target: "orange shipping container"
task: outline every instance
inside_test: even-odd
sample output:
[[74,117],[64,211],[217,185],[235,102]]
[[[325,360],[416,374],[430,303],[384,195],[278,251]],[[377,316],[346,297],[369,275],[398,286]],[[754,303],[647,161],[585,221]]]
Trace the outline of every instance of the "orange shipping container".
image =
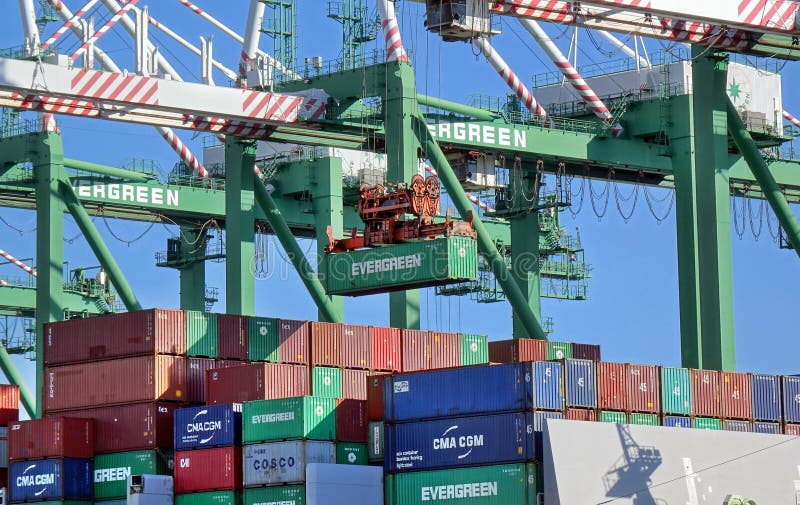
[[626,382],[627,404],[628,410],[632,412],[643,413],[653,413],[658,414],[661,408],[660,399],[660,371],[658,366],[654,365],[648,365],[626,364]]
[[366,326],[350,325],[346,324],[341,326],[341,340],[339,350],[340,357],[339,362],[339,367],[366,370],[370,369],[371,363],[370,357],[371,347],[370,328]]
[[691,369],[691,374],[693,415],[705,417],[721,417],[720,386],[720,371]]
[[310,324],[305,321],[301,321],[278,319],[279,331],[278,358],[280,363],[293,363],[306,365],[309,363],[310,337]]
[[4,426],[16,421],[19,419],[19,403],[20,397],[18,385],[4,384],[0,384],[0,426]]
[[370,348],[371,360],[370,369],[378,371],[401,371],[402,364],[401,355],[401,334],[400,330],[396,328],[378,327],[370,327]]
[[269,363],[259,363],[220,369],[208,370],[206,378],[206,400],[209,405],[293,397],[310,395],[308,366],[300,365]]
[[64,417],[41,419],[16,422],[9,425],[8,446],[8,456],[10,460],[22,460],[56,458],[93,458],[95,451],[95,443],[94,420]]
[[597,374],[598,396],[598,408],[602,410],[627,411],[628,407],[626,385],[626,381],[625,364],[621,363],[599,362],[596,365]]
[[341,358],[340,353],[342,338],[342,324],[323,322],[310,322],[311,336],[310,335],[312,351],[311,356],[312,365],[323,366],[340,367]]
[[565,418],[569,420],[586,421],[597,421],[596,410],[591,409],[567,408]]
[[722,387],[721,400],[722,417],[728,419],[736,419],[749,420],[753,418],[752,410],[751,373],[721,372]]
[[489,342],[489,361],[495,363],[504,363],[534,361],[545,361],[547,343],[545,340],[533,339],[513,339],[507,340]]
[[460,336],[454,333],[432,332],[401,329],[403,371],[406,372],[455,367],[460,365]]
[[342,394],[342,398],[361,400],[367,400],[367,380],[371,373],[371,372],[365,370],[343,369],[341,372]]

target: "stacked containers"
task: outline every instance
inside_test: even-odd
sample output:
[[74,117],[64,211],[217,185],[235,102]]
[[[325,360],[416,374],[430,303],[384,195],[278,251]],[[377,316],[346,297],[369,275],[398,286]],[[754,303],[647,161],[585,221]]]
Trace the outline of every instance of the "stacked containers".
[[8,425],[17,421],[19,417],[19,400],[20,396],[19,387],[15,385],[4,384],[0,384],[0,488],[8,489],[8,470],[9,462],[8,453],[9,449],[8,444]]
[[787,434],[797,434],[800,429],[800,400],[800,376],[795,375],[783,376],[781,380],[782,399],[784,424],[784,432]]
[[489,363],[488,340],[486,336],[431,331],[413,330],[401,329],[402,368],[403,372],[410,372]]
[[566,416],[569,419],[594,421],[596,418],[595,411],[597,407],[597,394],[595,368],[595,364],[592,360],[574,359],[563,359],[565,392]]
[[783,433],[781,422],[783,417],[782,410],[781,392],[780,390],[781,384],[780,377],[775,375],[767,375],[753,374],[751,378],[752,404],[753,418],[754,420],[753,431],[760,433]]
[[688,369],[681,368],[661,367],[661,401],[663,417],[663,426],[688,427],[691,425],[692,405],[693,407],[690,373]]

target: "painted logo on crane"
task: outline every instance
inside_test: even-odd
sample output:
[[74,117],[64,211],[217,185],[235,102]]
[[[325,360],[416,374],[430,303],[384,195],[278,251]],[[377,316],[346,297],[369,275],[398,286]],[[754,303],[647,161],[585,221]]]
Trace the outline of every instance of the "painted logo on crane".
[[427,124],[428,129],[431,135],[438,140],[481,144],[500,147],[511,147],[521,149],[527,148],[527,132],[507,127],[503,127],[493,124],[453,122],[441,122],[434,124]]
[[113,202],[127,202],[145,205],[152,205],[178,208],[180,203],[179,190],[146,185],[130,184],[115,184],[80,184],[73,187],[76,193],[81,199],[99,200]]

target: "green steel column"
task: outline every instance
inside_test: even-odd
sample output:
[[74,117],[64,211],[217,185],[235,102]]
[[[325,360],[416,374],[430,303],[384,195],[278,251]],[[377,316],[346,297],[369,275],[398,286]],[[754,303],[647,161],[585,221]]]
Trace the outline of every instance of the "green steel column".
[[[31,394],[7,350],[4,345],[0,345],[0,367],[10,384],[15,384],[19,386],[20,390],[20,397],[24,408],[30,417],[33,419],[41,417],[42,412],[37,411],[37,401]],[[37,352],[37,363],[43,358],[40,358],[41,352]],[[44,384],[41,380],[37,379],[39,384]],[[38,398],[42,397],[40,392]],[[37,350],[42,348],[37,347]]]
[[[36,262],[37,277],[36,284],[36,372],[35,398],[41,400],[44,389],[44,371],[43,358],[44,340],[43,323],[62,320],[65,303],[63,299],[63,215],[65,207],[59,191],[59,181],[65,178],[63,150],[60,134],[51,133],[31,134],[32,145],[36,146],[31,159],[33,165],[35,178],[37,231]],[[28,411],[33,418],[39,418],[43,414],[40,401],[33,401],[34,412]]]
[[[387,182],[394,183],[402,182],[409,183],[411,178],[418,170],[418,145],[413,119],[418,110],[416,99],[416,85],[412,66],[407,62],[391,62],[386,65],[386,96],[383,103],[385,136],[388,140],[386,149],[387,161]],[[403,291],[389,293],[390,307],[390,325],[397,328],[420,329],[420,293],[418,289]]]
[[[539,215],[537,210],[523,215],[513,217],[510,221],[511,247],[511,274],[525,298],[531,310],[540,321],[541,318],[540,281],[541,283],[539,249]],[[529,338],[534,337],[526,331],[525,326],[516,311],[514,311],[513,322],[513,338]]]
[[[180,290],[180,307],[184,310],[205,311],[205,261],[191,261],[179,268]],[[182,254],[189,257],[196,256],[203,256],[205,252],[205,238],[200,238],[198,230],[190,227],[181,227],[180,231],[181,247]]]
[[254,183],[253,171],[255,164],[256,141],[227,136],[225,146],[226,189],[225,193],[226,209],[225,227],[226,235],[226,312],[232,314],[255,315],[255,300],[254,296],[255,278],[252,268],[254,259],[254,234],[255,213],[253,187]]
[[755,143],[746,128],[732,103],[728,100],[727,106],[728,128],[732,136],[763,192],[766,199],[775,213],[791,244],[798,255],[800,255],[800,224],[791,209],[787,200],[774,178]]
[[132,311],[143,309],[116,261],[97,230],[88,214],[81,204],[69,183],[65,181],[59,181],[59,187],[60,193],[66,206],[104,270],[115,287],[127,310]]
[[[314,220],[317,243],[317,272],[321,279],[328,273],[325,269],[326,264],[323,260],[328,242],[327,229],[330,225],[334,237],[342,237],[344,233],[343,224],[343,196],[342,173],[342,158],[324,158],[316,161],[311,173],[312,181],[312,201],[315,214]],[[335,309],[339,320],[344,320],[344,298],[340,296],[329,296],[329,300]],[[322,321],[327,320],[324,311],[319,311],[318,318]]]

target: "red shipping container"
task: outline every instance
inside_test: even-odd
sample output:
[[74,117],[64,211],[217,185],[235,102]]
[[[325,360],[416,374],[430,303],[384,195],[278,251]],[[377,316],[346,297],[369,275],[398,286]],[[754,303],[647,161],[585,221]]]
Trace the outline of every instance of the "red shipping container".
[[280,319],[278,320],[279,330],[279,350],[278,348],[279,360],[282,363],[294,363],[307,365],[309,363],[310,329],[310,323],[303,321],[299,321]]
[[44,325],[44,363],[49,366],[144,355],[163,354],[182,355],[186,353],[185,315],[182,311],[158,309],[146,310],[68,320]]
[[378,371],[401,371],[402,364],[401,355],[401,334],[400,330],[396,328],[378,327],[370,327],[370,346],[371,362],[370,369]]
[[0,426],[6,426],[11,423],[19,420],[19,403],[20,397],[19,388],[17,385],[5,384],[0,384]]
[[45,368],[45,380],[44,409],[48,412],[118,404],[163,400],[170,401],[187,401],[187,367],[186,358],[173,356],[160,355],[128,358],[114,360]]
[[584,359],[597,362],[601,361],[600,345],[588,344],[573,343],[572,348],[572,357],[575,359]]
[[711,370],[701,370],[693,369],[690,370],[692,385],[692,407],[694,416],[711,417],[721,417],[720,392],[720,372]]
[[456,367],[461,366],[461,339],[460,335],[456,333],[434,332],[429,332],[430,361],[434,369]]
[[220,367],[215,359],[207,358],[187,357],[187,401],[193,403],[205,403],[206,399],[205,389],[206,385],[206,371]]
[[783,427],[783,433],[787,435],[800,436],[800,425],[794,424],[784,424]]
[[654,365],[648,365],[626,364],[626,381],[627,403],[629,412],[646,413],[653,413],[658,414],[660,410],[660,371],[658,366]]
[[547,343],[545,340],[527,339],[515,339],[489,342],[488,346],[489,352],[489,361],[495,363],[509,363],[533,361],[546,361],[546,347]]
[[[94,419],[94,428],[95,434],[94,449],[97,454],[156,449],[165,449],[173,447],[173,433],[174,411],[182,405],[170,403],[155,403],[151,402],[72,411],[67,414],[72,418]],[[60,414],[47,414],[48,419],[56,417]]]
[[368,375],[367,382],[367,397],[368,421],[382,421],[384,418],[384,382],[391,377],[391,374]]
[[406,372],[455,367],[460,365],[460,336],[454,333],[430,332],[415,330],[406,330],[401,330],[403,371]]
[[366,326],[350,325],[346,324],[341,326],[341,342],[339,346],[340,362],[339,367],[366,370],[370,369],[371,363],[370,355],[371,353],[371,343],[370,328]]
[[217,448],[175,452],[174,458],[174,489],[176,494],[205,491],[241,489],[243,485],[242,472],[242,447],[225,447]]
[[342,394],[342,398],[350,399],[363,400],[367,400],[367,380],[371,373],[371,372],[365,370],[343,369],[341,372]]
[[248,360],[248,318],[244,316],[239,315],[217,314],[217,341],[218,357],[224,359],[232,359],[246,361]]
[[596,367],[598,394],[598,408],[604,410],[627,411],[628,407],[626,385],[626,379],[625,364],[621,363],[597,362]]
[[337,400],[335,413],[336,431],[336,441],[366,443],[368,439],[367,401],[348,399]]
[[8,489],[8,468],[0,468],[0,487]]
[[208,370],[206,378],[206,400],[209,405],[292,397],[310,395],[308,366],[300,365],[269,363],[258,363],[221,369]]
[[752,375],[749,373],[721,372],[722,387],[721,398],[721,403],[722,417],[728,419],[733,419],[752,420],[752,403],[751,380]]
[[314,365],[323,366],[340,367],[341,358],[340,353],[340,349],[342,337],[342,324],[323,322],[310,322],[311,336],[310,338],[312,347],[311,360]]
[[94,423],[93,419],[87,419],[64,417],[42,419],[16,422],[9,425],[8,446],[8,456],[10,460],[22,460],[56,458],[92,458],[95,452],[94,447],[95,438]]
[[565,418],[569,420],[586,421],[596,421],[596,411],[591,409],[568,408],[565,414]]

